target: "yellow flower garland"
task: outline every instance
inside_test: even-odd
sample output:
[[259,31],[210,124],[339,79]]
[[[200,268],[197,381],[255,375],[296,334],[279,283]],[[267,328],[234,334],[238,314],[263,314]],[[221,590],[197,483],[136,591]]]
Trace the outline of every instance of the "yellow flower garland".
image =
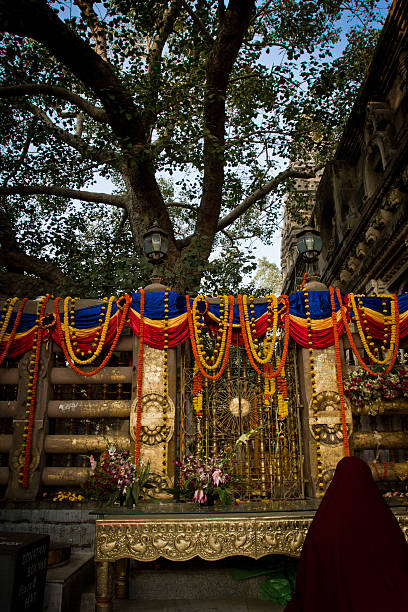
[[76,329],[69,325],[69,317],[68,310],[69,302],[73,299],[69,296],[64,299],[64,333],[66,345],[70,356],[73,362],[82,365],[91,364],[99,355],[103,348],[108,330],[112,309],[113,303],[115,300],[115,296],[111,296],[109,299],[104,323],[102,325],[100,338],[96,349],[93,355],[87,359],[80,359],[76,356],[71,343],[70,332]]
[[354,313],[358,332],[365,351],[370,359],[376,364],[383,365],[389,363],[392,358],[396,339],[396,319],[395,302],[391,300],[391,330],[390,345],[386,357],[382,360],[377,358],[371,350],[363,330],[358,312],[355,298],[356,296],[352,293],[349,294],[350,302]]
[[7,300],[8,305],[0,332],[0,342],[2,341],[7,329],[13,310],[14,306],[18,300],[20,298],[16,297],[15,297]]
[[[248,340],[252,355],[255,361],[261,365],[264,365],[271,362],[274,353],[276,340],[278,321],[278,301],[275,295],[267,296],[268,302],[268,308],[270,309],[269,299],[271,298],[273,315],[272,326],[272,337],[268,340],[267,335],[268,329],[265,335],[264,342],[264,355],[263,357],[259,354],[254,342],[248,311],[248,300],[247,295],[243,294],[243,311]],[[251,320],[255,319],[252,315]]]
[[200,314],[198,310],[198,303],[205,300],[203,296],[198,296],[194,299],[192,309],[192,315],[195,341],[197,349],[197,353],[202,367],[208,370],[214,370],[218,368],[223,358],[225,350],[228,330],[229,308],[229,301],[228,296],[222,295],[223,303],[220,303],[220,312],[219,331],[221,329],[221,338],[218,331],[214,353],[211,357],[207,357],[202,342],[201,333]]
[[167,435],[168,399],[168,340],[169,334],[168,330],[169,308],[169,303],[168,299],[169,293],[169,289],[167,288],[164,294],[164,335],[163,350],[164,354],[163,365],[163,400],[162,404],[163,414],[163,432],[162,437],[163,441],[162,458],[162,469],[161,480],[165,482],[167,481],[167,450],[166,439]]
[[319,489],[319,493],[322,497],[324,488],[323,473],[323,468],[321,456],[320,433],[321,429],[318,421],[317,412],[318,408],[316,379],[314,359],[312,333],[312,323],[310,309],[309,298],[307,290],[303,288],[302,290],[304,295],[305,303],[305,311],[307,322],[310,369],[312,392],[312,401],[314,421],[314,427],[316,447],[317,478],[317,482]]

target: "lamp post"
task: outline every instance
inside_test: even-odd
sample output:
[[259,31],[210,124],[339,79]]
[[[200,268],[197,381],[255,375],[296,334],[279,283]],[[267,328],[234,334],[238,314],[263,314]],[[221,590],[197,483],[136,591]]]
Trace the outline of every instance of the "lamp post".
[[315,266],[322,248],[322,242],[319,231],[309,226],[305,226],[297,235],[297,249],[299,254],[306,264],[307,271],[310,276],[317,276]]
[[159,284],[164,280],[159,272],[158,266],[164,262],[167,256],[168,246],[168,234],[159,226],[157,221],[155,220],[153,224],[143,236],[144,244],[144,252],[147,258],[153,265],[152,275],[151,275],[150,280],[152,284]]

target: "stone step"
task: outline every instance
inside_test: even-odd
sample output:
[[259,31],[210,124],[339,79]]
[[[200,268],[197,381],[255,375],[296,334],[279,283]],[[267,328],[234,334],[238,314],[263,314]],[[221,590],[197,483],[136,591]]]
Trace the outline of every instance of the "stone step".
[[218,561],[207,561],[197,558],[180,563],[161,559],[156,562],[146,563],[131,561],[129,581],[129,600],[142,601],[171,599],[190,600],[225,599],[236,598],[257,600],[259,585],[267,580],[268,575],[265,574],[251,577],[244,580],[235,580],[232,573],[232,569],[249,569],[261,572],[268,566],[268,557],[257,561],[243,557],[233,557]]
[[[113,612],[261,612],[265,611],[272,612],[283,612],[284,606],[268,601],[261,601],[250,598],[243,598],[224,598],[200,600],[192,599],[170,599],[135,601],[127,600],[115,600],[113,603]],[[80,612],[94,612],[95,601],[95,597],[93,593],[83,593],[81,603]]]
[[81,593],[86,590],[89,584],[93,585],[94,579],[94,568],[93,555],[89,553],[72,553],[68,562],[54,567],[50,567],[47,571],[46,583],[44,597],[44,612],[78,612],[81,607]]

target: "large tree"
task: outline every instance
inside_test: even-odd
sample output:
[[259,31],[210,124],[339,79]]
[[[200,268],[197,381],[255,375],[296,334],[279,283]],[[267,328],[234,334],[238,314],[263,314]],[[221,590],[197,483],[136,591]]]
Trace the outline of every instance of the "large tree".
[[[97,285],[131,289],[143,282],[145,266],[142,256],[143,234],[156,220],[169,235],[169,249],[164,275],[169,285],[180,290],[197,288],[215,246],[235,249],[235,241],[250,236],[269,237],[275,229],[280,198],[290,179],[312,177],[328,155],[368,59],[378,27],[377,0],[259,0],[194,0],[108,0],[102,1],[0,0],[0,28],[3,33],[0,53],[2,85],[0,89],[2,172],[0,187],[0,278],[8,289],[28,293],[48,289],[98,293]],[[351,43],[346,46],[345,61],[331,62],[331,50],[338,42],[348,14],[353,19],[347,26]],[[88,190],[97,177],[108,178],[115,186],[114,193],[99,193]],[[227,266],[242,266],[235,250],[230,250]],[[359,51],[351,63],[350,49],[359,35]],[[282,167],[283,159],[297,160]]]

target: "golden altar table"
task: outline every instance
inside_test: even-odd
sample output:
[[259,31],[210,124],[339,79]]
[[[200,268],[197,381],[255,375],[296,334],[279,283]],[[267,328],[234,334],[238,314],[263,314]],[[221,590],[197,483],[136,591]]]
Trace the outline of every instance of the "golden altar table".
[[[186,561],[196,556],[206,560],[218,560],[233,556],[245,556],[257,559],[269,554],[280,554],[295,557],[299,556],[309,527],[318,505],[318,500],[290,502],[254,503],[228,507],[218,506],[203,508],[191,503],[180,504],[174,503],[148,504],[138,507],[132,511],[120,508],[98,515],[95,534],[96,592],[96,611],[112,611],[112,588],[113,564],[117,561],[116,586],[122,594],[126,589],[126,569],[120,561],[128,558],[139,561],[153,561],[161,557],[174,561]],[[408,509],[400,506],[393,509],[408,542]]]

